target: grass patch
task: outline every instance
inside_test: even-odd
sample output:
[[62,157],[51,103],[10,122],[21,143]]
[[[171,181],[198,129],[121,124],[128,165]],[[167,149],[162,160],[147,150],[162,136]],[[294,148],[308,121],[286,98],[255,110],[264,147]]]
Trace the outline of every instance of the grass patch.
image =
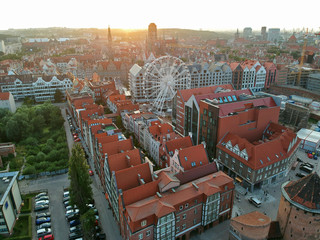
[[23,215],[25,216],[20,216],[19,220],[16,223],[13,230],[13,234],[7,239],[18,240],[23,240],[32,239],[32,229],[31,216],[29,215]]
[[21,209],[21,213],[30,213],[31,211],[31,205],[32,197],[29,197],[23,200],[24,201],[24,205]]

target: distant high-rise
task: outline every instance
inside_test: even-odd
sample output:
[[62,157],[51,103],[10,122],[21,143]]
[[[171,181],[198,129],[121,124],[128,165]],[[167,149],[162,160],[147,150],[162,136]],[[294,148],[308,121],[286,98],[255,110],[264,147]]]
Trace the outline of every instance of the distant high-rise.
[[109,58],[110,60],[114,60],[113,52],[112,41],[111,30],[109,25],[108,28],[108,52]]
[[265,40],[263,41],[267,40],[267,34],[266,29],[267,29],[264,25],[261,29],[261,40]]
[[280,39],[280,28],[270,28],[268,31],[268,41],[272,42],[276,42],[275,43],[279,41]]
[[148,27],[148,34],[147,43],[148,49],[150,52],[154,51],[155,42],[157,41],[157,27],[155,23],[150,23]]
[[235,34],[235,39],[239,39],[239,29],[237,29],[237,32]]
[[251,27],[247,27],[245,28],[244,28],[243,32],[243,36],[245,39],[249,39],[252,35],[252,28]]

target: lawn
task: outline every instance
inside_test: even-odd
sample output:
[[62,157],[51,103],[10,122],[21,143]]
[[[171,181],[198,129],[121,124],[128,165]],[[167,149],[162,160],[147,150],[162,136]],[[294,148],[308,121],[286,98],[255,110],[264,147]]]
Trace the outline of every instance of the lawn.
[[[30,229],[31,223],[31,216],[29,215],[23,215],[25,216],[20,216],[15,225],[13,230],[13,234],[7,239],[15,239],[16,237],[20,237],[24,236],[27,237],[22,239],[28,239],[28,236],[30,236],[33,234],[28,232],[31,231],[31,227]],[[30,237],[29,239],[31,239]]]

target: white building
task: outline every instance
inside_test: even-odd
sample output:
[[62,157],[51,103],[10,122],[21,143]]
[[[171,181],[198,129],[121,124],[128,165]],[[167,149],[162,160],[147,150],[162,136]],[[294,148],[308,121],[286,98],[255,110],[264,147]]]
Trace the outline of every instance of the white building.
[[261,91],[264,88],[265,84],[266,76],[266,72],[265,68],[261,65],[259,61],[249,60],[248,60],[240,64],[243,70],[243,73],[241,89],[246,89],[250,88],[251,89],[255,92]]
[[230,67],[227,63],[221,62],[214,62],[209,65],[208,63],[188,65],[189,70],[191,75],[191,88],[198,88],[216,85],[229,84],[233,83],[232,82],[232,71]]
[[16,107],[15,102],[13,95],[9,92],[0,92],[0,108],[4,108],[7,109],[13,113],[16,111]]
[[320,132],[317,132],[309,129],[301,128],[297,133],[298,138],[302,139],[301,140],[300,147],[304,150],[320,153]]
[[136,64],[134,64],[129,71],[129,87],[131,92],[132,98],[138,102],[143,102],[147,101],[146,97],[143,90],[143,82],[144,68],[143,68]]
[[8,172],[6,173],[0,173],[0,193],[1,197],[0,204],[1,211],[0,212],[0,234],[11,234],[17,218],[20,211],[21,207],[22,200],[19,187],[17,181],[17,177],[20,172]]
[[15,99],[16,100],[23,99],[26,97],[34,97],[36,101],[40,101],[38,102],[49,100],[54,100],[54,94],[58,88],[64,95],[66,90],[67,89],[72,88],[73,84],[73,79],[70,79],[69,76],[65,75],[51,76],[35,77],[31,75],[8,75],[6,76],[0,76],[0,87],[2,92],[11,92]]
[[264,89],[266,77],[266,72],[265,68],[261,65],[258,65],[256,68],[256,79],[253,91],[258,92]]

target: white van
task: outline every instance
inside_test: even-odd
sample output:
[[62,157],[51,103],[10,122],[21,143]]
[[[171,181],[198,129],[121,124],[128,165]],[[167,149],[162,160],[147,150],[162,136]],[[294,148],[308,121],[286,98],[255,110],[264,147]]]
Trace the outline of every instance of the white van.
[[261,201],[255,197],[250,197],[248,200],[249,202],[257,207],[261,207]]

